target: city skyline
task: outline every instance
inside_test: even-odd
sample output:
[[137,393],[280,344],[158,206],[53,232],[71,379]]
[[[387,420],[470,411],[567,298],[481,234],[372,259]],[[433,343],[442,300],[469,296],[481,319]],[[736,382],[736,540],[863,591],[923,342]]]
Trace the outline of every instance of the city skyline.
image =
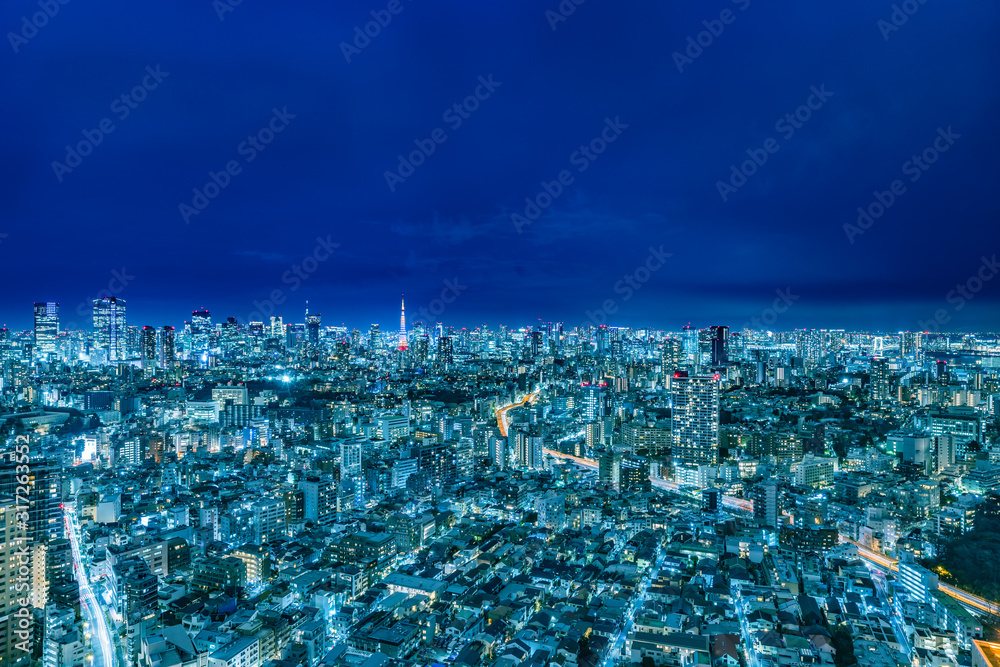
[[[547,324],[562,324],[567,331],[579,328],[605,326],[613,329],[644,330],[677,334],[692,326],[694,322],[680,320],[673,326],[655,326],[651,324],[620,324],[612,317],[599,321],[591,316],[578,321],[568,321],[555,318],[537,318],[534,323],[511,320],[475,321],[455,321],[449,318],[422,318],[419,310],[417,316],[409,319],[410,327],[420,323],[426,331],[440,324],[447,328],[473,330],[478,328],[518,330],[539,330]],[[333,322],[314,308],[311,315],[307,301],[301,317],[297,318],[286,308],[269,311],[265,317],[259,310],[253,313],[262,316],[258,319],[245,319],[203,306],[193,311],[187,319],[142,317],[140,322],[130,316],[128,322],[130,326],[146,327],[179,326],[190,324],[197,313],[205,313],[216,318],[212,326],[218,325],[234,316],[241,328],[257,322],[268,326],[272,316],[286,323],[305,324],[311,319],[320,318],[323,327],[342,328],[349,331],[355,329],[366,332],[372,325],[387,326],[385,321],[362,320],[356,317],[353,322]],[[721,326],[736,332],[747,330],[752,331],[782,333],[798,331],[840,331],[884,335],[911,333],[950,335],[1000,335],[1000,331],[987,328],[949,329],[947,323],[937,324],[933,313],[921,324],[933,324],[934,328],[912,328],[902,329],[824,325],[787,327],[766,325],[769,317],[759,315],[744,322],[742,326],[711,320],[702,320],[703,328],[713,330]],[[0,327],[15,331],[29,331],[37,327],[38,306],[49,306],[48,317],[52,317],[51,307],[55,306],[55,321],[49,326],[57,326],[60,333],[75,331],[92,332],[94,328],[92,308],[84,315],[66,319],[60,314],[62,304],[58,301],[34,302],[36,323],[29,315],[27,325],[22,329],[0,321]],[[390,325],[381,333],[402,343],[413,333],[407,326],[404,304],[399,329],[394,331]],[[125,304],[130,300],[118,298],[119,302]],[[432,311],[421,309],[427,315]],[[129,312],[134,312],[130,305]]]

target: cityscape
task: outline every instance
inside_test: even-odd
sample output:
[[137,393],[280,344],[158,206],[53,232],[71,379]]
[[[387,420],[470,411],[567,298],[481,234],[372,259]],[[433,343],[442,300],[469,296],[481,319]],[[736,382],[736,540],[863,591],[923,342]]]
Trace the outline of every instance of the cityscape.
[[7,447],[0,464],[4,549],[0,551],[7,643],[0,657],[11,664],[50,667],[373,667],[377,665],[719,665],[759,667],[798,665],[982,665],[999,649],[1000,593],[996,544],[1000,537],[1000,335],[828,330],[777,331],[684,326],[676,331],[548,322],[527,326],[461,327],[409,319],[401,299],[398,326],[330,327],[317,312],[246,323],[199,308],[178,325],[132,325],[123,298],[94,299],[90,329],[63,330],[59,302],[35,302],[31,331],[0,330],[2,429]]
[[1000,5],[994,0],[841,0],[831,3],[628,0],[348,0],[143,2],[64,0],[7,0],[0,4],[0,125],[0,667],[1000,667],[1000,123]]

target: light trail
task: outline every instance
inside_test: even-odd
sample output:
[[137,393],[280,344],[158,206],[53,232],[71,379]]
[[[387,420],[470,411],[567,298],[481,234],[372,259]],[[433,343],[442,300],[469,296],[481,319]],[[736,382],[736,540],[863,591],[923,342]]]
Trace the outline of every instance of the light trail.
[[497,423],[502,436],[507,438],[508,430],[508,426],[506,413],[510,410],[527,404],[533,401],[540,393],[536,391],[526,396],[521,402],[511,404],[497,410]]
[[64,512],[64,518],[71,545],[72,554],[81,596],[82,610],[88,618],[89,625],[93,633],[97,637],[101,655],[101,662],[94,660],[94,667],[115,667],[115,653],[112,647],[111,634],[98,598],[91,586],[82,561],[78,538],[73,523],[68,514]]
[[[549,449],[543,449],[543,452],[557,458],[570,461],[584,467],[595,469],[599,469],[599,461],[567,454]],[[752,513],[753,508],[752,501],[731,496],[722,495],[722,504],[733,509]],[[674,482],[650,476],[650,481],[653,486],[661,489],[686,495],[680,489],[680,485]]]
[[[996,603],[962,590],[953,586],[939,582],[938,589],[962,603],[970,607],[991,615],[1000,614],[1000,608]],[[841,541],[854,545],[857,549],[860,557],[876,564],[891,571],[898,572],[898,560],[870,550],[847,538],[841,537]]]
[[[497,424],[503,437],[507,437],[509,428],[506,412],[534,401],[540,393],[536,391],[528,395],[520,402],[505,406],[497,410]],[[543,452],[557,458],[570,461],[587,468],[598,469],[600,464],[596,460],[567,454],[550,449],[543,449]],[[722,495],[721,500],[722,505],[734,510],[745,512],[753,512],[753,506],[752,501],[727,495]],[[682,493],[678,484],[650,476],[651,485],[669,491]]]

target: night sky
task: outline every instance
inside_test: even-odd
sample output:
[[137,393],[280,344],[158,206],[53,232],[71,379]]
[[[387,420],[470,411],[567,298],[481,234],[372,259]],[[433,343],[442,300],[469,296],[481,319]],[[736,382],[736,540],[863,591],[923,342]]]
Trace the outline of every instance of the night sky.
[[[950,331],[1000,330],[1000,282],[982,262],[999,254],[1000,110],[1000,8],[990,0],[903,2],[768,3],[758,0],[696,2],[527,1],[359,0],[283,3],[243,0],[161,2],[10,0],[0,8],[3,140],[0,144],[3,196],[0,200],[0,320],[17,329],[30,328],[32,301],[60,301],[64,328],[88,325],[87,301],[104,292],[127,299],[130,324],[178,325],[198,307],[245,322],[272,307],[288,321],[301,322],[306,302],[330,324],[397,326],[399,295],[405,292],[411,321],[422,307],[449,326],[534,324],[540,319],[670,328],[747,323],[791,291],[772,327],[913,329],[944,309]],[[858,227],[859,206],[882,215]]]

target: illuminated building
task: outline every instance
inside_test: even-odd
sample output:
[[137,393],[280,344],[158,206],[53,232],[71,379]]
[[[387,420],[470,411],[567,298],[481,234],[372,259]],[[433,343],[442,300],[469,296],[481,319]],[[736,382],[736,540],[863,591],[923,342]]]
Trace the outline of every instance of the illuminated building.
[[884,358],[874,357],[870,360],[870,378],[871,396],[872,400],[881,401],[889,400],[889,367],[888,360]]
[[97,346],[106,352],[108,362],[119,361],[126,359],[126,301],[112,296],[99,299],[93,301],[93,324]]
[[159,353],[159,359],[160,367],[164,369],[169,370],[173,368],[175,361],[175,329],[171,326],[164,326],[161,330]]
[[441,365],[450,365],[454,363],[453,354],[453,348],[452,339],[447,336],[442,336],[438,338],[437,355],[437,362]]
[[672,435],[673,457],[675,462],[687,465],[717,465],[719,444],[719,376],[688,376],[682,373],[676,373],[673,380]]
[[59,330],[59,304],[55,302],[34,302],[34,354],[43,359],[56,351],[56,340]]
[[155,367],[157,360],[157,332],[155,328],[151,326],[143,326],[141,331],[140,342],[140,355],[143,370],[147,371]]
[[401,300],[401,305],[400,326],[398,342],[400,352],[408,350],[408,344],[406,328],[405,307],[405,301]]

